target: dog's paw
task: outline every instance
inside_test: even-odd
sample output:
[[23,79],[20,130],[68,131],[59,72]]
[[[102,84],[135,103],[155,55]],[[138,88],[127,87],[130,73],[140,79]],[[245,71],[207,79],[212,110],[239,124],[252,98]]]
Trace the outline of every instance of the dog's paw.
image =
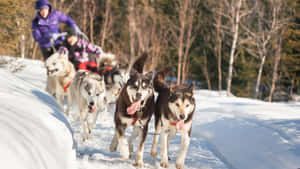
[[133,152],[130,152],[129,154],[129,158],[132,158],[133,156]]
[[86,142],[87,140],[84,136],[82,139],[82,142]]
[[68,116],[69,118],[69,110],[68,110],[64,112],[67,118]]
[[152,157],[153,158],[155,158],[157,156],[157,152],[155,151],[151,151],[150,154]]
[[88,134],[84,134],[82,140],[84,142],[86,142],[89,138],[90,140],[90,136]]
[[184,168],[184,164],[182,163],[176,163],[176,169],[183,169]]
[[117,148],[117,146],[111,144],[109,150],[110,148],[110,152],[115,152]]
[[134,166],[138,167],[139,168],[143,168],[144,167],[144,163],[142,162],[137,162],[133,164],[135,165]]
[[130,157],[129,152],[130,151],[120,151],[120,155],[122,159],[126,160],[129,159],[129,155]]
[[160,166],[164,168],[168,168],[169,166],[168,162],[162,162],[161,161]]

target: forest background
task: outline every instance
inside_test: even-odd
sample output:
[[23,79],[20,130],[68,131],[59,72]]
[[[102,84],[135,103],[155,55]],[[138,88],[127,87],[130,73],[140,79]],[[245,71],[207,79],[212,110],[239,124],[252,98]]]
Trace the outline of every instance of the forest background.
[[[171,76],[176,80],[178,84],[196,82],[197,88],[213,90],[226,90],[228,95],[232,95],[255,98],[268,101],[280,101],[295,100],[300,93],[300,0],[50,0],[54,9],[61,11],[70,16],[87,36],[91,42],[101,46],[105,52],[109,52],[129,61],[145,51],[149,52],[150,58],[147,70],[158,70],[166,66],[173,66],[177,69]],[[34,0],[0,0],[0,58],[6,55],[24,58],[37,59],[42,59],[40,51],[32,36],[31,23],[37,12],[34,8]],[[66,32],[66,28],[62,25],[61,29]]]

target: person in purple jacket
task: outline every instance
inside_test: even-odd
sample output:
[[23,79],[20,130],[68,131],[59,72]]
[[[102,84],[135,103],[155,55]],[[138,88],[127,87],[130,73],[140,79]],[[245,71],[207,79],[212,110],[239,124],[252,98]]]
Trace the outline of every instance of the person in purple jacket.
[[37,0],[35,4],[35,9],[38,10],[38,11],[35,18],[33,19],[32,24],[32,33],[35,41],[37,41],[42,52],[42,54],[45,61],[50,55],[54,53],[50,39],[54,40],[53,48],[58,49],[64,40],[64,37],[58,37],[61,32],[59,28],[59,23],[65,23],[69,28],[74,30],[77,34],[83,34],[73,20],[68,16],[59,11],[53,10],[51,4],[47,1],[49,0]]

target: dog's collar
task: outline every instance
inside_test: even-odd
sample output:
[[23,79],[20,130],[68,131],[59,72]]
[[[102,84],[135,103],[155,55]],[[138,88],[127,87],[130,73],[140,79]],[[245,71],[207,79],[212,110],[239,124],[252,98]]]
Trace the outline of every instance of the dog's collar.
[[171,122],[171,125],[176,126],[180,120],[175,121],[177,122]]
[[65,85],[64,88],[64,92],[66,92],[68,87],[69,87],[72,81],[71,81]]
[[171,125],[175,126],[177,129],[178,130],[182,130],[182,127],[183,129],[185,122],[184,124],[184,120],[178,120],[175,122],[171,122]]

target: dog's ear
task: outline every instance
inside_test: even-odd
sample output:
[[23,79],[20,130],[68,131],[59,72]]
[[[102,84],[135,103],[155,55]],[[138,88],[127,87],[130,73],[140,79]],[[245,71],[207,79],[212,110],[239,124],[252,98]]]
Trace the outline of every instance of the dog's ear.
[[147,78],[148,79],[152,80],[153,78],[153,74],[155,73],[151,72],[146,73],[145,75]]
[[195,84],[193,83],[191,83],[189,87],[190,92],[193,94],[194,92],[194,88]]
[[133,65],[133,70],[134,68],[137,72],[142,73],[143,71],[144,65],[148,57],[148,53],[146,52],[143,53],[143,54],[136,59]]
[[175,82],[171,81],[170,86],[170,92],[173,92],[175,89]]
[[65,57],[67,56],[68,57],[69,52],[67,48],[65,47],[60,47],[58,53],[59,51],[60,56]]
[[135,77],[138,73],[139,72],[134,69],[131,69],[130,73],[130,77]]

